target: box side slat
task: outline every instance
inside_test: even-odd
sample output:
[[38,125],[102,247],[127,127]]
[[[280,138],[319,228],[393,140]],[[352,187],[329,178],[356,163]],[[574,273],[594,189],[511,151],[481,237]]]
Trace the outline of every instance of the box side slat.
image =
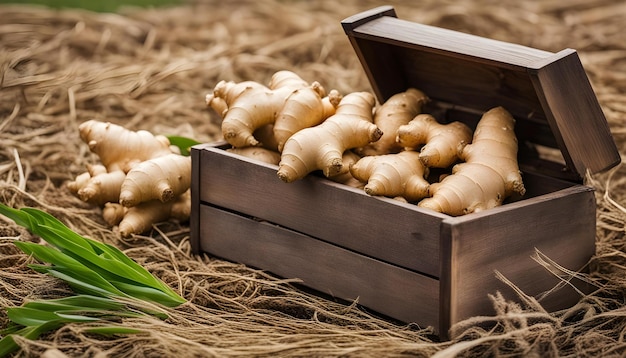
[[304,285],[324,293],[350,301],[358,299],[358,303],[382,314],[406,322],[416,322],[424,326],[433,326],[437,331],[439,318],[437,310],[439,299],[439,285],[437,280],[382,262],[269,223],[254,220],[207,205],[201,205],[201,221],[200,226],[202,250],[216,256],[268,271],[284,278],[300,278]]
[[[443,254],[441,282],[442,312],[442,330],[461,320],[480,315],[491,315],[495,313],[487,295],[502,292],[507,299],[518,300],[517,296],[511,287],[498,280],[495,273],[496,269],[527,295],[535,296],[553,288],[562,281],[531,258],[536,255],[536,249],[567,269],[576,271],[584,267],[595,252],[595,198],[592,188],[578,185],[560,191],[492,210],[484,215],[480,215],[452,218],[443,222],[442,248]],[[552,310],[564,308],[577,302],[580,297],[569,285],[557,290],[540,301],[546,310]]]
[[439,246],[440,222],[448,216],[431,212],[412,205],[393,200],[370,197],[361,190],[343,185],[312,175],[293,183],[284,183],[276,175],[277,167],[258,163],[216,148],[204,149],[198,165],[202,165],[200,200],[233,211],[259,218],[378,259],[435,277],[439,274]]
[[530,74],[544,108],[550,108],[550,111],[546,111],[549,121],[553,126],[553,132],[560,143],[560,147],[567,162],[584,178],[587,169],[593,173],[605,171],[617,165],[621,160],[617,147],[613,139],[606,119],[584,70],[577,53],[572,50],[563,50],[561,60],[552,62],[537,70],[530,70]]
[[[199,165],[192,165],[191,172],[191,182],[190,186],[191,194],[191,207],[189,224],[190,228],[190,245],[193,254],[200,254],[200,241],[199,225],[200,219],[199,215],[200,210],[201,168]],[[196,164],[200,162],[201,150],[207,145],[201,144],[203,145],[198,145],[191,148],[190,153],[192,163]]]

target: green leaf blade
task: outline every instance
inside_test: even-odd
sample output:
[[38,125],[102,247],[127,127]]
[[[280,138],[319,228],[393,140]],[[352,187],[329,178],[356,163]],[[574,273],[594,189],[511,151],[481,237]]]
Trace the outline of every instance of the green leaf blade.
[[190,155],[190,148],[193,146],[201,143],[193,139],[181,136],[171,135],[166,136],[169,140],[171,145],[178,147],[181,153],[181,155],[188,156]]

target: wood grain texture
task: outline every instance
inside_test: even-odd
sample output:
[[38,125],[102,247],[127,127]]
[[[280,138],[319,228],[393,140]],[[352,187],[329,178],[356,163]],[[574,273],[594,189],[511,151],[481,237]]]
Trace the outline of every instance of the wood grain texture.
[[558,142],[562,143],[560,147],[566,160],[579,173],[583,176],[587,168],[592,174],[608,170],[620,163],[621,158],[611,134],[610,129],[576,51],[566,50],[559,53],[560,57],[558,61],[550,63],[536,71],[532,71],[532,79],[544,108],[552,109],[546,112]]
[[332,182],[325,178],[312,175],[293,183],[284,183],[276,176],[277,166],[250,160],[242,156],[228,153],[221,149],[208,146],[201,151],[198,165],[201,167],[198,194],[201,201],[271,222],[354,251],[434,277],[439,275],[439,251],[440,224],[447,216],[391,199],[367,196],[363,190]]
[[207,205],[201,205],[200,214],[203,219],[200,224],[201,250],[232,261],[242,263],[271,272],[284,278],[298,278],[306,286],[345,300],[354,301],[387,316],[406,322],[416,322],[423,326],[431,326],[438,330],[439,318],[439,284],[438,280],[370,258],[297,232],[269,223],[248,218]]
[[[595,252],[595,200],[592,188],[578,185],[529,200],[518,202],[514,208],[502,207],[474,215],[452,218],[443,222],[442,248],[443,253],[441,286],[442,308],[442,331],[455,322],[478,315],[495,314],[487,295],[500,291],[509,299],[518,299],[509,287],[495,277],[495,270],[499,271],[527,294],[533,296],[552,289],[560,280],[532,259],[536,249],[568,269],[578,270],[584,267]],[[542,303],[547,310],[555,310],[570,306],[581,298],[569,287],[565,287],[545,298]]]

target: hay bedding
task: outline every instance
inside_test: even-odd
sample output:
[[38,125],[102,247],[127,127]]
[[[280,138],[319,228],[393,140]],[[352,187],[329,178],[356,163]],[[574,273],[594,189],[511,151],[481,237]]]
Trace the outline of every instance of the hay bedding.
[[[605,356],[625,354],[626,242],[624,231],[626,184],[622,169],[589,178],[589,184],[596,187],[598,207],[597,250],[590,275],[581,275],[599,288],[570,310],[549,314],[536,299],[519,292],[524,304],[509,303],[493,291],[494,317],[475,317],[452,327],[458,337],[450,342],[438,342],[427,327],[397,324],[372,315],[354,304],[347,305],[300,290],[291,284],[296,280],[281,280],[260,271],[210,257],[191,256],[186,223],[167,222],[155,226],[151,233],[123,241],[101,220],[99,210],[71,196],[63,184],[84,170],[86,164],[97,161],[77,136],[77,124],[92,118],[120,123],[129,128],[187,136],[206,142],[218,138],[219,121],[204,106],[203,97],[220,79],[267,81],[273,72],[285,68],[344,92],[369,89],[362,70],[340,27],[339,20],[382,3],[371,1],[346,0],[342,2],[270,0],[201,2],[163,9],[125,9],[118,15],[22,6],[0,6],[0,201],[16,207],[29,206],[47,210],[78,232],[117,246],[182,293],[190,302],[172,311],[169,320],[127,319],[124,324],[146,330],[146,334],[104,338],[85,333],[85,325],[69,325],[36,341],[19,340],[23,356],[63,354],[70,356],[186,357],[191,356],[430,356],[434,354],[473,356]],[[401,18],[554,51],[569,47],[578,49],[622,153],[626,150],[626,45],[623,24],[626,19],[626,3],[617,0],[535,1],[505,1],[477,0],[472,2],[425,0],[418,2],[386,2],[395,6]],[[70,295],[66,286],[25,267],[31,261],[11,244],[13,240],[38,240],[10,222],[0,221],[0,303],[3,307],[21,305],[25,300]],[[2,311],[0,326],[5,327],[8,321]]]

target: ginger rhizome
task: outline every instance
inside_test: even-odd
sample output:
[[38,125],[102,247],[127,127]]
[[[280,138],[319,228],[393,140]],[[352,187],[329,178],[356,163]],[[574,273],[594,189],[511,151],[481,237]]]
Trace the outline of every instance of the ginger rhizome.
[[93,120],[90,120],[83,123],[79,126],[79,133],[82,140],[88,144],[90,151],[96,154],[99,158],[102,164],[106,167],[108,172],[116,170],[120,170],[127,172],[137,163],[167,154],[171,153],[169,140],[164,136],[156,136],[146,130],[131,131],[121,126],[110,123]]
[[337,174],[327,177],[332,181],[346,185],[358,188],[363,188],[363,183],[354,177],[351,172],[350,169],[353,165],[361,159],[361,156],[357,154],[352,150],[348,150],[343,153],[342,160],[342,168]]
[[404,92],[396,94],[391,97],[375,110],[374,123],[383,133],[382,137],[377,141],[359,149],[358,153],[363,156],[380,155],[399,152],[404,148],[396,142],[396,133],[399,127],[408,123],[417,115],[421,113],[423,105],[429,101],[429,98],[422,92],[414,88],[410,88]]
[[419,114],[408,123],[397,128],[396,142],[403,147],[410,149],[420,149],[420,159],[427,167],[446,168],[459,160],[463,148],[472,140],[472,130],[465,124],[457,121],[447,124],[440,124],[432,115],[426,114]]
[[190,191],[188,190],[174,200],[164,203],[158,200],[153,200],[144,202],[132,207],[126,207],[118,203],[106,203],[103,209],[103,218],[109,225],[113,226],[117,225],[119,233],[123,237],[128,237],[133,234],[142,233],[148,231],[154,223],[162,222],[171,218],[181,221],[185,221],[190,217],[191,203],[191,198]]
[[279,164],[281,155],[277,152],[263,147],[246,147],[242,148],[232,148],[226,149],[226,151],[232,153],[240,155],[267,163],[277,165]]
[[401,151],[403,152],[374,156],[367,156],[362,158],[357,162],[351,166],[350,171],[355,178],[365,183],[364,190],[368,195],[394,197],[401,197],[410,202],[420,200],[428,195],[429,182],[425,178],[428,174],[428,168],[423,165],[419,158],[419,153],[414,151]]
[[117,201],[119,198],[121,185],[127,174],[121,170],[115,170],[108,172],[106,166],[99,164],[87,166],[87,171],[77,176],[74,181],[68,182],[67,186],[69,190],[75,194],[83,201],[100,206],[111,201]]
[[[189,190],[191,178],[191,159],[172,152],[169,140],[163,136],[156,136],[146,130],[132,131],[112,123],[89,120],[78,126],[81,139],[88,144],[90,150],[97,155],[101,163],[88,166],[87,172],[78,175],[74,181],[68,182],[67,187],[82,200],[101,206],[114,203],[129,208],[149,202],[156,202],[150,208],[155,211],[157,207],[163,207],[163,219],[154,222],[155,215],[148,215],[146,210],[132,209],[137,219],[143,216],[144,224],[132,226],[147,228],[158,221],[162,221],[172,216],[169,207]],[[125,236],[144,232],[142,231],[119,230]],[[110,216],[110,210],[106,210],[103,215]]]
[[342,97],[337,90],[331,90],[328,96],[324,96],[325,91],[316,82],[310,86],[296,90],[290,94],[281,110],[277,116],[273,128],[274,136],[278,145],[278,151],[282,152],[283,147],[288,138],[300,130],[318,125],[336,112],[336,109]]
[[284,146],[281,156],[278,173],[279,178],[285,182],[292,182],[299,179],[316,170],[321,170],[326,177],[333,176],[341,172],[343,165],[343,154],[346,150],[364,146],[381,138],[382,132],[373,122],[372,114],[375,100],[372,94],[368,92],[353,92],[343,97],[336,109],[336,113],[317,126],[303,129],[297,132],[288,139]]
[[431,198],[427,198],[419,202],[418,206],[455,216],[480,211],[501,205],[504,199],[514,194],[524,195],[525,191],[517,159],[518,144],[514,131],[515,121],[511,114],[502,107],[496,107],[484,113],[477,125],[471,144],[466,145],[461,154],[461,158],[464,162],[454,166],[451,175],[446,176],[440,183],[431,184],[430,189]]
[[266,125],[278,122],[274,129],[279,150],[288,137],[300,129],[320,123],[332,112],[338,93],[331,91],[333,96],[329,98],[330,107],[323,100],[326,96],[326,91],[318,82],[308,83],[291,71],[278,71],[272,77],[268,86],[252,81],[247,81],[238,83],[222,81],[215,86],[212,94],[207,95],[206,103],[223,117],[222,124],[222,133],[225,140],[235,147],[259,146],[263,144],[253,135],[256,130]]
[[162,202],[169,202],[189,189],[191,182],[191,157],[171,153],[166,155],[155,158],[139,163],[128,172],[120,188],[119,202],[124,206],[131,207],[143,202],[156,199]]

